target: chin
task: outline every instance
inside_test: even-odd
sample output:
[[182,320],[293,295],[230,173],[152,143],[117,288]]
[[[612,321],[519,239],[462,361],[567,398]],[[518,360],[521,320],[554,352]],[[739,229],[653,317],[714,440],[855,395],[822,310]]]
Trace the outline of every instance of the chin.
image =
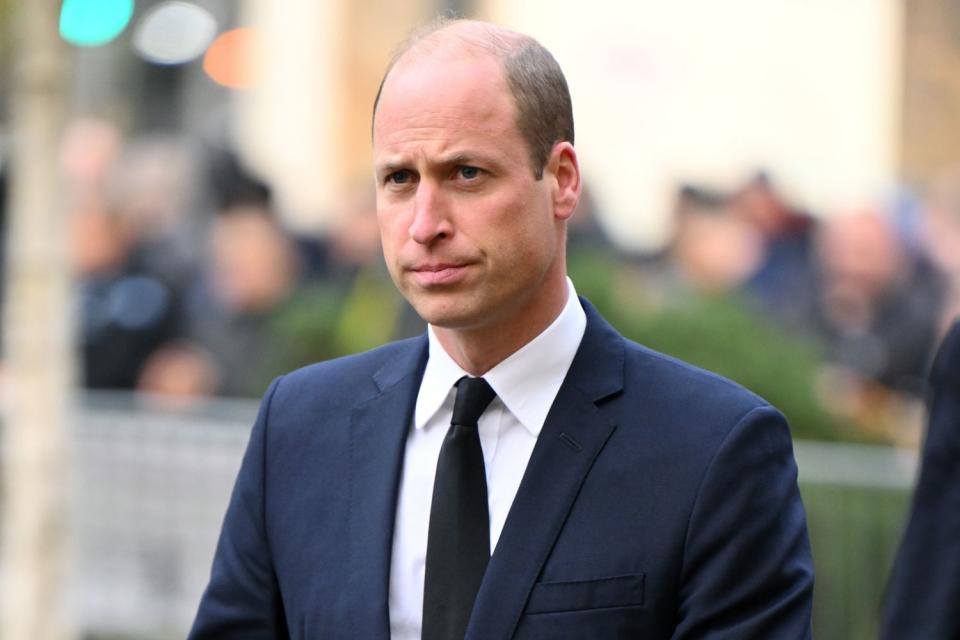
[[422,319],[435,327],[447,329],[461,329],[468,328],[476,323],[476,319],[471,316],[467,317],[459,314],[448,312],[432,312],[426,311],[422,312],[418,310],[418,313]]
[[466,305],[453,303],[449,301],[437,300],[424,300],[408,300],[423,320],[436,327],[447,329],[465,329],[478,324],[479,320],[476,310]]

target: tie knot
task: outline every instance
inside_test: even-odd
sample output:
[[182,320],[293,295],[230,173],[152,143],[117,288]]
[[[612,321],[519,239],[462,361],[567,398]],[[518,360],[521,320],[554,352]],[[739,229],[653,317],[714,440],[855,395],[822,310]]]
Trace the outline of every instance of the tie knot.
[[457,392],[453,411],[452,424],[467,426],[476,426],[481,415],[496,396],[496,394],[485,379],[465,376],[456,382]]

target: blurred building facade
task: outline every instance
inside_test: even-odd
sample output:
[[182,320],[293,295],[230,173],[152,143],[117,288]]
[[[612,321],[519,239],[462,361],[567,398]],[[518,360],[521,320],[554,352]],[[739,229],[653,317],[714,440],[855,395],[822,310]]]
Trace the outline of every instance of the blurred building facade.
[[[664,6],[656,2],[543,3],[500,0],[386,2],[382,0],[272,3],[267,0],[206,0],[196,3],[210,11],[222,27],[255,26],[261,38],[253,63],[258,83],[249,89],[229,90],[210,82],[197,63],[157,66],[129,54],[129,35],[96,49],[75,49],[75,107],[78,112],[110,117],[130,130],[173,129],[238,148],[245,163],[276,186],[280,209],[298,229],[321,229],[329,225],[344,191],[370,176],[370,109],[385,62],[396,44],[414,27],[441,13],[465,13],[502,22],[534,34],[553,50],[568,73],[574,98],[583,164],[603,212],[621,245],[648,248],[662,244],[669,235],[669,203],[677,180],[721,184],[737,182],[760,166],[775,171],[783,189],[805,207],[823,214],[887,198],[902,181],[919,186],[952,159],[960,137],[955,114],[960,90],[954,70],[959,59],[957,6],[947,0],[780,3],[740,0],[720,6],[689,0]],[[137,2],[137,15],[161,2]]]
[[902,63],[903,83],[900,98],[901,102],[899,172],[904,181],[915,186],[927,185],[946,166],[957,164],[960,146],[960,120],[955,116],[960,110],[960,32],[960,4],[947,0],[913,0],[903,3],[904,19],[902,30]]

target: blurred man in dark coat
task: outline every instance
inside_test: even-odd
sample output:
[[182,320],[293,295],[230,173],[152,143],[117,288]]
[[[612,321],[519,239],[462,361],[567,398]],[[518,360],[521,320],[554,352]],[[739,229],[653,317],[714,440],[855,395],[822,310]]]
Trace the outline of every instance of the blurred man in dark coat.
[[884,640],[948,640],[960,638],[960,469],[960,319],[954,325],[939,350],[930,377],[930,408],[929,425],[923,452],[922,469],[907,530],[896,560],[888,589],[881,636]]

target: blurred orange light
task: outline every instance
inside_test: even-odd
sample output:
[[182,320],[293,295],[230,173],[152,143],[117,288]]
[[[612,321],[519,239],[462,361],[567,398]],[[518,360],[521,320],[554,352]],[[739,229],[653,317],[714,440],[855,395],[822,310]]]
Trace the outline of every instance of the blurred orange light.
[[255,66],[260,46],[260,34],[253,28],[237,28],[223,33],[216,38],[207,50],[203,62],[203,69],[213,81],[230,88],[248,88],[257,84],[257,74]]

